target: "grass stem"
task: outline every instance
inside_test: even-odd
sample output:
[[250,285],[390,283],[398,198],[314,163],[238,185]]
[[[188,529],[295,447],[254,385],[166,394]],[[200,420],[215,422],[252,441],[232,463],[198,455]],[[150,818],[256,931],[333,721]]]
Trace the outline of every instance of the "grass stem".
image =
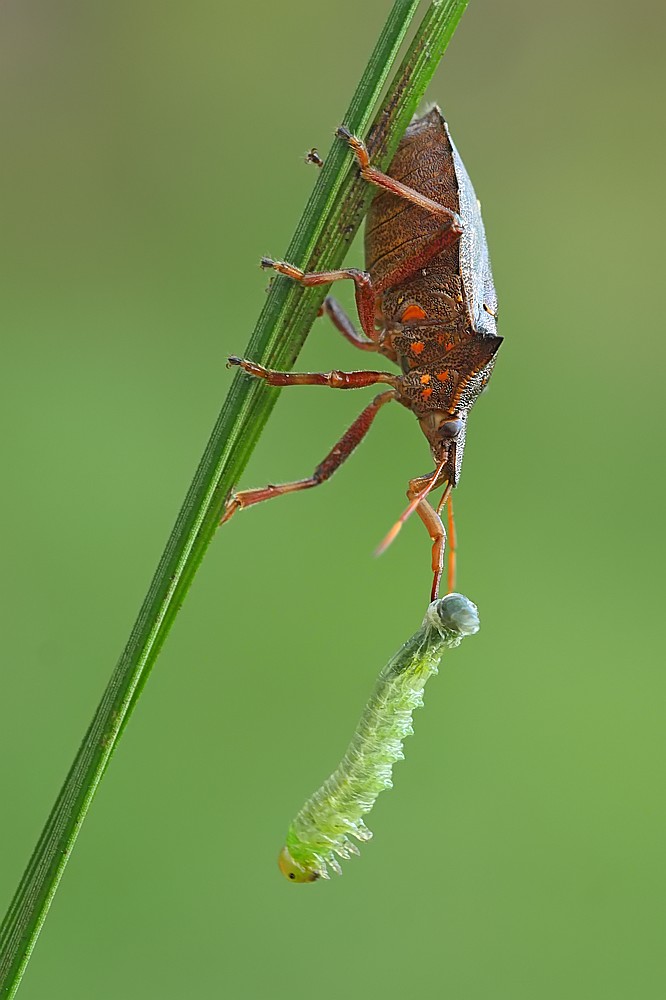
[[[275,403],[277,392],[239,374],[234,379],[128,640],[0,928],[0,999],[15,995],[82,824],[105,769],[217,527],[225,498],[238,480]],[[419,0],[396,0],[342,122],[354,133],[366,137],[373,160],[380,168],[388,165],[401,135],[419,103],[468,0],[432,0],[368,132],[389,73],[419,6]],[[313,270],[339,267],[373,194],[359,177],[346,144],[335,139],[284,258]],[[306,289],[278,275],[273,283],[245,354],[275,369],[291,367],[316,316],[327,289]]]

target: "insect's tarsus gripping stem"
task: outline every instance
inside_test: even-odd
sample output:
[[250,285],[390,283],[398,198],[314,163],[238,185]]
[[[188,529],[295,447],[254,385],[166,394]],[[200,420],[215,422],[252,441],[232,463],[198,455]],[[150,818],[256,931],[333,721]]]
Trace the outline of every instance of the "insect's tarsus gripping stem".
[[360,166],[361,170],[365,170],[370,164],[370,157],[366,146],[364,142],[354,135],[351,132],[346,126],[340,125],[336,130],[336,136],[344,140],[354,153]]

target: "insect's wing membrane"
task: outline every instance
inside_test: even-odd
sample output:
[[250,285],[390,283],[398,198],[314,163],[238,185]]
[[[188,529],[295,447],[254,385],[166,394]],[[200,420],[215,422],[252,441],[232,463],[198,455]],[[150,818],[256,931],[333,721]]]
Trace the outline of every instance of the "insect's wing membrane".
[[460,271],[474,329],[482,335],[497,336],[495,316],[497,311],[497,299],[492,274],[486,237],[479,202],[462,160],[452,140],[450,140],[459,188],[460,212],[464,225],[464,230],[459,244],[460,264]]

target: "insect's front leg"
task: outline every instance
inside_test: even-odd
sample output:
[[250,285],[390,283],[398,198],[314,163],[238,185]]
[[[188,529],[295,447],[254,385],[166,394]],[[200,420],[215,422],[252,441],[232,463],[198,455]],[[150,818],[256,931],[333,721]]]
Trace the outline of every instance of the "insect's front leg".
[[[443,568],[447,534],[439,512],[450,497],[451,486],[447,485],[437,510],[423,497],[414,508],[425,526],[433,542],[432,551],[432,563],[433,579],[430,598],[431,602],[437,600]],[[424,491],[424,486],[434,488],[431,475],[410,480],[407,495],[410,502],[415,501]],[[449,590],[452,590],[454,565],[450,560],[449,569]]]
[[[397,536],[402,526],[415,510],[426,527],[433,542],[432,553],[432,568],[434,576],[431,591],[431,602],[437,599],[442,572],[447,535],[440,516],[440,511],[449,498],[451,487],[448,483],[441,501],[436,511],[426,499],[427,495],[443,483],[441,464],[433,473],[410,480],[407,492],[407,496],[410,502],[407,508],[382,541],[376,551],[376,555],[383,553]],[[452,589],[453,565],[450,561],[449,568],[449,589]]]
[[447,589],[449,593],[455,592],[456,572],[456,568],[457,560],[456,556],[457,546],[457,536],[454,517],[452,498],[452,490],[447,488],[444,492],[437,508],[437,513],[441,518],[441,513],[445,505],[447,510],[447,543],[448,547],[447,566]]
[[[355,299],[362,328],[367,337],[372,341],[377,341],[377,332],[375,328],[375,305],[376,293],[370,276],[367,272],[352,268],[318,272],[305,272],[301,269],[284,261],[276,261],[265,256],[261,261],[261,266],[266,269],[272,269],[308,287],[318,286],[332,283],[337,280],[348,279],[353,280],[355,285]],[[349,335],[343,330],[345,336]]]
[[[446,531],[439,515],[427,500],[421,500],[416,508],[416,512],[426,527],[433,542],[432,551],[432,563],[433,579],[430,598],[431,602],[437,600],[443,568],[446,539]],[[408,491],[408,497],[412,498],[410,491]]]
[[237,511],[272,498],[315,487],[328,480],[340,466],[352,453],[368,432],[379,410],[387,403],[396,398],[396,393],[391,389],[377,396],[361,413],[315,470],[311,476],[305,479],[287,483],[242,491],[231,495],[227,501],[220,524],[225,523]]

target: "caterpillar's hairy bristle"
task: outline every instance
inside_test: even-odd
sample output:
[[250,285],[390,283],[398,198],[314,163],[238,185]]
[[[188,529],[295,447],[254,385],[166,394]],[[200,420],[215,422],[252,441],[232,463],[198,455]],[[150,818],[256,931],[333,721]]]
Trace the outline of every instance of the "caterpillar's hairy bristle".
[[293,822],[288,834],[287,847],[295,861],[314,878],[331,878],[327,869],[342,874],[340,862],[360,853],[352,838],[364,844],[373,836],[361,818],[370,811],[382,791],[393,787],[392,774],[393,764],[404,758],[403,740],[413,733],[412,712],[423,705],[423,689],[428,678],[436,672],[443,650],[458,645],[464,635],[471,634],[478,629],[478,617],[475,606],[457,593],[431,604],[422,627],[389,662],[381,673],[355,734],[339,767],[305,804]]
[[338,844],[334,846],[333,850],[344,860],[348,860],[350,858],[351,854],[349,847],[351,842],[346,839]]
[[333,853],[332,853],[326,857],[327,864],[339,875],[342,875],[342,868],[337,859]]

